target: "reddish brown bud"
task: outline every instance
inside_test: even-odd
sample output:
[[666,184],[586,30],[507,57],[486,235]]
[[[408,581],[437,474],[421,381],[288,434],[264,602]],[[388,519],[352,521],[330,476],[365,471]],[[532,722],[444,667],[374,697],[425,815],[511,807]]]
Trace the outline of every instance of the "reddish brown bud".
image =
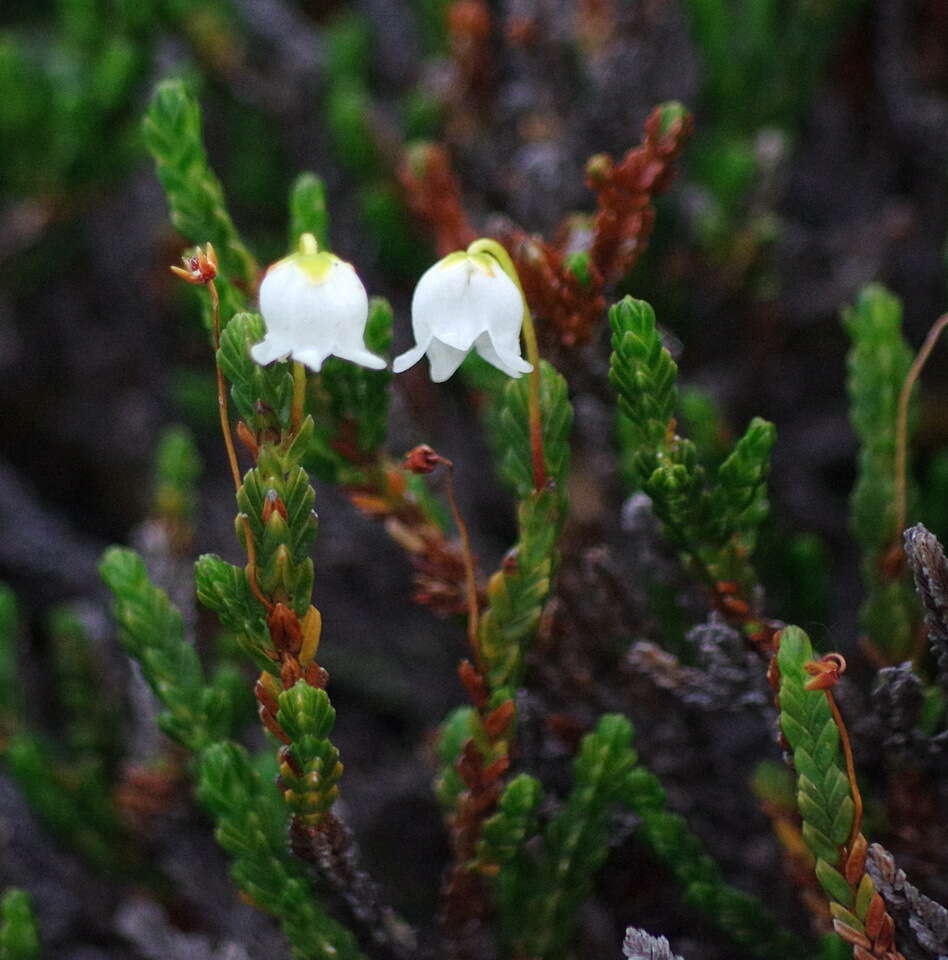
[[838,936],[850,945],[862,947],[867,950],[872,950],[873,945],[863,934],[837,918],[833,918],[833,927]]
[[892,918],[888,913],[884,913],[880,924],[880,928],[875,938],[875,947],[877,951],[888,951],[894,947],[894,922]]
[[403,461],[403,469],[420,475],[432,473],[441,463],[446,465],[449,463],[427,444],[417,446],[407,453]]
[[805,690],[824,690],[829,689],[835,685],[846,668],[846,661],[839,653],[829,653],[817,660],[804,664],[804,670],[814,678],[805,684]]
[[863,875],[865,871],[865,864],[867,849],[867,842],[865,836],[860,833],[853,842],[852,848],[846,859],[844,867],[844,874],[847,882],[855,886]]
[[867,934],[874,939],[878,936],[881,931],[886,914],[886,909],[885,904],[881,896],[876,892],[871,899],[864,921]]
[[463,659],[460,663],[458,669],[458,675],[473,705],[479,709],[485,705],[489,691],[485,679],[468,659]]
[[328,671],[314,662],[306,663],[303,669],[303,678],[309,686],[320,689],[324,689],[328,686],[329,676]]
[[182,256],[183,267],[171,266],[171,270],[175,275],[189,283],[200,285],[207,284],[216,278],[218,270],[217,258],[212,244],[208,243],[204,249],[196,248],[193,254]]
[[454,39],[485,41],[489,36],[491,24],[489,8],[480,0],[456,0],[449,8],[446,17],[448,29]]
[[283,687],[288,690],[294,686],[302,677],[303,673],[299,662],[295,657],[289,656],[284,659],[280,669],[280,676]]
[[259,680],[254,683],[254,694],[260,705],[261,709],[265,709],[274,715],[279,711],[279,704],[277,699],[269,689]]
[[267,622],[271,638],[277,650],[287,651],[294,654],[299,652],[302,644],[302,630],[298,619],[293,611],[283,603],[278,602],[274,604],[268,615]]
[[473,790],[478,788],[482,783],[481,758],[480,752],[472,740],[468,740],[465,744],[459,757],[455,764],[455,769],[467,787]]
[[265,496],[261,514],[262,521],[265,525],[275,511],[285,520],[289,519],[285,505],[275,490],[270,489]]
[[484,783],[491,783],[500,778],[508,769],[510,765],[510,758],[505,755],[497,758],[483,770],[482,777]]
[[743,618],[749,615],[750,608],[747,602],[738,597],[729,595],[718,598],[720,605],[727,614],[737,618]]
[[497,738],[504,732],[512,720],[516,711],[515,706],[512,700],[507,700],[492,711],[484,718],[484,727],[486,732],[491,739]]
[[254,434],[249,428],[243,420],[237,422],[236,432],[239,440],[247,450],[255,462],[258,458],[259,454],[259,446],[256,438]]
[[274,715],[265,707],[261,704],[258,708],[258,716],[263,724],[282,744],[290,744],[290,739],[279,725]]
[[501,790],[501,784],[499,780],[495,780],[480,791],[471,799],[471,809],[478,818],[482,818],[495,807],[500,796]]

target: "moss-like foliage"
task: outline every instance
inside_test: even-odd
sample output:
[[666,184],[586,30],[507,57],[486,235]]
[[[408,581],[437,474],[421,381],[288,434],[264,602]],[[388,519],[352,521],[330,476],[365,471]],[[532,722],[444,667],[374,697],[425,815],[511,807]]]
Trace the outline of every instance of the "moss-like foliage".
[[221,742],[203,750],[198,763],[198,797],[215,819],[217,840],[232,857],[231,874],[236,884],[258,907],[278,917],[291,946],[294,960],[356,960],[362,956],[353,936],[330,917],[315,898],[301,865],[292,859],[285,841],[285,812],[275,788],[264,782],[253,766],[245,750],[233,743]]
[[[801,629],[790,626],[782,631],[777,661],[780,672],[780,726],[791,748],[797,775],[797,804],[803,820],[803,836],[815,859],[815,874],[829,902],[835,930],[844,941],[866,950],[867,955],[883,956],[886,943],[891,944],[892,922],[870,876],[864,869],[866,841],[862,834],[852,837],[855,806],[841,751],[839,729],[823,691],[805,689],[810,676],[804,668],[814,657],[809,638]],[[881,952],[867,952],[877,945]]]
[[909,580],[898,564],[886,564],[887,554],[894,548],[899,549],[902,531],[896,529],[895,479],[896,467],[896,425],[899,396],[913,357],[902,335],[902,310],[900,301],[880,285],[869,285],[862,290],[854,305],[844,311],[843,322],[852,344],[848,357],[850,418],[860,443],[857,480],[851,496],[850,527],[862,551],[862,573],[867,595],[861,611],[861,622],[870,642],[883,659],[896,664],[912,654],[918,614]]
[[192,750],[198,750],[226,735],[232,708],[223,698],[221,689],[208,687],[196,650],[184,638],[181,614],[163,591],[151,584],[143,561],[133,550],[114,547],[106,551],[100,565],[100,573],[114,595],[113,611],[120,630],[120,638],[127,651],[141,664],[145,678],[165,708],[158,722],[166,734]]
[[22,890],[9,889],[0,900],[0,960],[39,960],[41,953],[36,923],[29,894]]
[[672,541],[690,560],[700,576],[708,582],[733,581],[740,585],[745,598],[751,596],[756,579],[750,560],[760,525],[767,513],[766,482],[776,429],[768,422],[756,417],[713,473],[705,467],[694,443],[676,434],[677,366],[662,341],[651,306],[627,296],[608,311],[613,332],[609,379],[618,399],[620,458],[628,484],[646,493]]
[[316,689],[299,680],[291,689],[280,694],[277,720],[291,742],[281,766],[281,780],[284,797],[291,810],[306,824],[317,824],[330,809],[338,794],[338,783],[343,769],[339,759],[339,752],[328,738],[335,720],[335,714],[325,690]]
[[568,505],[569,433],[573,418],[565,380],[546,362],[541,367],[541,410],[547,489],[534,491],[528,410],[529,378],[508,382],[491,417],[492,442],[502,476],[517,494],[519,539],[487,586],[488,606],[480,623],[480,644],[492,689],[514,686],[520,681],[525,649],[534,636],[557,566],[556,545]]
[[210,166],[203,142],[200,105],[183,80],[167,80],[159,85],[152,99],[143,127],[145,142],[155,161],[158,175],[167,196],[173,224],[193,245],[213,244],[219,257],[220,273],[217,283],[221,298],[222,316],[225,322],[243,307],[245,302],[240,285],[254,287],[258,269],[255,259],[242,241],[226,207],[222,186]]

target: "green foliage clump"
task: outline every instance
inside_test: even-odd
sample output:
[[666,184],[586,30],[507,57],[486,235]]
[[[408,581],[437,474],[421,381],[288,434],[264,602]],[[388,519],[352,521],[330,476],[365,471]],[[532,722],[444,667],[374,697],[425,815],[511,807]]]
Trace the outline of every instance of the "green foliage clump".
[[[522,955],[550,960],[565,956],[578,916],[578,909],[591,892],[594,877],[608,854],[609,818],[622,795],[626,778],[637,760],[630,746],[631,724],[619,715],[607,715],[600,719],[595,732],[584,738],[573,768],[573,786],[562,808],[551,820],[543,832],[544,855],[529,883],[529,900],[515,904],[501,900],[501,909],[507,908],[507,927],[514,921],[510,913],[518,913],[523,927],[517,938],[517,949]],[[515,891],[503,888],[502,897]]]
[[30,896],[24,890],[10,889],[5,892],[0,902],[0,960],[39,960],[41,953],[38,933]]
[[310,172],[299,174],[291,189],[289,202],[290,230],[287,249],[296,250],[303,234],[310,233],[315,237],[320,249],[328,249],[330,218],[326,200],[325,184],[321,178]]
[[466,742],[472,739],[475,733],[477,717],[474,708],[467,706],[461,706],[452,711],[441,724],[438,731],[437,756],[439,767],[434,783],[435,796],[446,816],[450,815],[456,809],[458,797],[464,789],[464,785],[456,768],[456,762]]
[[670,870],[681,887],[685,902],[699,910],[735,942],[760,959],[805,957],[807,949],[799,938],[778,926],[769,911],[755,898],[726,882],[719,866],[708,854],[700,839],[690,831],[684,818],[665,807],[665,791],[656,777],[642,766],[636,766],[626,777],[624,802],[641,820],[641,834],[655,854]]
[[17,650],[16,637],[18,622],[16,598],[12,590],[4,584],[0,583],[0,740],[11,733],[16,727],[22,708],[22,696],[17,678]]
[[[255,544],[257,575],[260,587],[267,596],[281,595],[298,616],[303,616],[310,605],[313,579],[313,565],[310,549],[316,533],[315,494],[306,472],[298,463],[307,446],[313,422],[309,418],[292,444],[285,448],[268,445],[261,448],[256,466],[245,475],[237,500],[241,515],[237,522],[237,534],[243,540],[251,536]],[[247,519],[249,530],[244,527],[243,518]]]
[[338,750],[328,738],[335,720],[335,712],[324,689],[317,689],[301,681],[279,695],[279,709],[277,720],[291,742],[286,757],[281,765],[281,778],[284,798],[292,811],[306,824],[317,824],[331,808],[338,794],[338,784],[342,771]]
[[536,631],[544,605],[548,597],[557,564],[557,542],[568,505],[569,433],[573,417],[565,381],[548,363],[541,364],[541,414],[547,489],[534,490],[528,406],[529,381],[525,378],[507,383],[493,416],[493,442],[501,475],[517,493],[519,540],[488,584],[488,607],[480,621],[480,645],[492,690],[516,686],[520,682],[524,654]]
[[231,385],[231,395],[238,414],[252,429],[261,430],[269,428],[282,431],[289,425],[293,388],[292,378],[286,362],[279,362],[263,367],[253,361],[249,353],[250,347],[263,339],[266,331],[264,323],[259,314],[242,312],[234,316],[222,333],[218,359],[221,370]]
[[882,287],[874,284],[864,288],[853,306],[844,311],[843,322],[852,343],[848,359],[848,383],[851,422],[860,442],[857,480],[852,494],[850,526],[862,552],[862,573],[867,595],[859,617],[872,646],[887,661],[895,664],[912,655],[918,610],[908,577],[898,566],[886,562],[891,550],[900,546],[901,530],[897,530],[895,497],[896,427],[899,396],[913,356],[901,333],[902,310],[899,300]]
[[217,282],[224,322],[244,307],[245,300],[240,287],[255,288],[258,270],[255,259],[242,241],[227,209],[222,186],[210,166],[202,137],[200,105],[183,80],[166,80],[159,85],[151,101],[143,126],[145,142],[155,161],[158,175],[167,196],[173,224],[192,244],[203,245],[211,241],[218,255],[220,270]]
[[498,803],[498,811],[484,822],[475,864],[482,872],[494,875],[505,865],[512,862],[521,852],[524,844],[538,832],[538,809],[543,799],[542,785],[535,777],[520,773],[506,785]]
[[181,614],[164,593],[151,583],[144,563],[134,551],[115,547],[106,551],[100,565],[100,573],[114,595],[114,614],[120,629],[120,638],[128,653],[141,664],[145,678],[167,711],[159,717],[159,725],[166,734],[194,752],[227,735],[232,706],[224,699],[221,689],[208,686],[196,650],[184,637]]
[[[861,844],[864,856],[865,839],[860,835],[852,839],[855,805],[841,754],[839,730],[823,691],[805,689],[809,678],[805,666],[814,656],[809,639],[800,628],[788,627],[782,631],[777,660],[780,672],[780,726],[792,750],[797,776],[797,803],[803,822],[803,836],[815,859],[815,874],[829,901],[837,932],[851,942],[849,931],[866,938],[866,922],[873,899],[876,915],[882,906],[871,878],[861,867],[852,872],[853,850]],[[874,928],[869,933],[872,938],[877,934]]]
[[278,917],[292,949],[293,960],[358,960],[363,957],[352,934],[333,920],[315,898],[302,866],[291,858],[285,841],[285,811],[274,788],[262,780],[244,749],[230,742],[218,742],[203,750],[198,761],[198,797],[215,819],[217,841],[232,857],[231,875],[239,888],[261,909]]
[[502,800],[502,812],[495,818],[510,838],[522,836],[517,853],[503,849],[495,885],[504,936],[519,954],[550,960],[566,955],[579,907],[591,891],[593,878],[608,854],[611,818],[619,807],[629,807],[639,819],[642,837],[682,886],[685,901],[702,912],[736,943],[761,960],[785,960],[806,955],[806,946],[797,937],[779,927],[764,906],[753,897],[729,885],[697,837],[691,833],[682,817],[666,809],[664,791],[656,777],[640,765],[632,743],[632,727],[626,717],[608,714],[600,719],[594,732],[585,737],[574,765],[574,783],[562,806],[545,827],[539,853],[528,846],[540,797],[538,785],[512,781]]
[[[321,478],[338,482],[357,481],[364,478],[364,470],[373,468],[383,447],[387,432],[392,373],[387,369],[375,370],[353,364],[335,357],[328,357],[311,395],[313,415],[317,425],[307,462]],[[378,355],[386,357],[391,347],[393,319],[392,309],[385,299],[371,298],[364,339],[367,349]]]
[[184,427],[177,425],[165,429],[159,438],[155,462],[155,508],[158,515],[167,520],[190,526],[193,520],[196,506],[196,485],[201,473],[202,466],[193,435]]
[[741,586],[744,597],[751,596],[756,577],[750,562],[760,524],[767,515],[766,481],[775,435],[774,425],[756,417],[711,477],[701,462],[695,444],[675,433],[675,415],[678,403],[677,367],[661,340],[654,313],[647,303],[627,297],[608,311],[613,331],[613,352],[610,364],[610,381],[618,397],[620,456],[628,484],[646,493],[672,541],[693,562],[701,577],[710,583],[732,580]]
[[97,667],[82,622],[66,607],[55,609],[48,619],[57,692],[65,726],[64,745],[53,741],[29,729],[24,713],[28,701],[21,691],[14,655],[17,624],[16,606],[11,591],[0,585],[0,688],[4,706],[0,721],[0,752],[8,769],[39,819],[69,846],[100,869],[117,870],[125,866],[124,839],[111,795],[111,772],[117,757],[116,727],[111,707],[98,696]]
[[[827,0],[821,3],[782,4],[776,0],[687,0],[692,35],[700,51],[704,68],[703,97],[707,103],[709,120],[692,153],[691,164],[695,177],[709,188],[713,205],[705,215],[703,230],[711,242],[731,243],[740,226],[736,216],[746,201],[761,167],[754,137],[762,131],[781,131],[788,137],[795,135],[803,112],[824,75],[826,64],[844,29],[862,5],[864,0]],[[748,99],[747,90],[754,90],[754,96]],[[762,223],[751,226],[758,231]]]

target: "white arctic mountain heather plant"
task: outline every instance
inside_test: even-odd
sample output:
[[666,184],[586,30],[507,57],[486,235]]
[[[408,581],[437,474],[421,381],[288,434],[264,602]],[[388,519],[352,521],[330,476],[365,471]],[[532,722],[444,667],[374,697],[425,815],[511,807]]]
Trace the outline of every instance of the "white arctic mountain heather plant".
[[260,311],[266,325],[266,338],[251,349],[252,359],[263,365],[289,356],[317,372],[330,354],[376,370],[385,367],[384,361],[366,349],[363,338],[368,315],[368,298],[364,287],[352,265],[328,252],[320,251],[313,234],[304,234],[300,240],[299,250],[271,266],[261,284],[259,295]]
[[520,338],[524,309],[522,294],[514,282],[489,253],[469,250],[452,253],[428,269],[417,283],[412,302],[412,324],[416,345],[393,361],[393,370],[398,374],[413,365],[427,352],[432,380],[436,382],[447,380],[457,369],[472,348],[485,360],[513,378],[531,372],[533,368],[521,355]]

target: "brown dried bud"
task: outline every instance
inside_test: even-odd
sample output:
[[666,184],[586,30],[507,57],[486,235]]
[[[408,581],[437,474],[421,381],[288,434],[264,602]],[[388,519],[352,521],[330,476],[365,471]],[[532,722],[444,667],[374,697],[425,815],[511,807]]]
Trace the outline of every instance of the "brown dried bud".
[[204,249],[196,248],[193,254],[182,256],[183,267],[175,266],[170,267],[171,271],[177,276],[187,282],[198,285],[204,285],[214,280],[218,272],[218,264],[215,251],[211,243],[207,243]]
[[303,636],[299,620],[294,612],[283,603],[277,602],[273,606],[267,617],[268,626],[271,638],[277,650],[287,651],[294,654],[300,652]]
[[877,938],[882,929],[883,923],[886,916],[886,907],[883,898],[876,892],[871,899],[866,915],[863,922],[867,933],[871,938]]
[[469,660],[463,659],[460,663],[458,669],[458,675],[473,705],[479,709],[485,705],[489,691],[485,679]]
[[814,678],[805,684],[805,690],[824,690],[832,688],[839,681],[841,674],[846,670],[846,662],[842,655],[835,653],[829,653],[817,660],[804,664],[804,670]]
[[258,715],[260,720],[263,724],[282,744],[290,744],[290,739],[280,726],[275,717],[266,707],[261,704],[258,708]]
[[403,461],[404,469],[419,475],[430,474],[440,465],[448,462],[427,444],[420,444],[407,453]]
[[294,656],[289,656],[284,659],[280,669],[280,678],[285,690],[289,690],[302,678],[303,674],[299,661]]
[[860,832],[853,842],[851,850],[846,859],[844,867],[844,874],[847,881],[852,885],[856,885],[865,872],[865,863],[867,851],[867,842],[865,836]]
[[873,946],[866,936],[839,919],[834,917],[833,922],[834,930],[840,938],[854,947],[859,946],[867,950],[872,950]]
[[310,686],[319,689],[324,689],[328,686],[329,676],[328,671],[314,662],[308,662],[303,669],[303,677],[306,683]]
[[243,420],[238,421],[236,431],[238,438],[250,454],[254,461],[258,460],[259,452],[259,445],[254,434]]
[[510,765],[510,758],[505,755],[497,758],[484,768],[482,775],[484,783],[489,784],[499,779],[508,769]]
[[257,680],[254,685],[254,694],[261,707],[264,708],[274,715],[278,712],[279,706],[278,699],[270,689],[261,680]]
[[282,517],[285,522],[289,518],[286,507],[282,500],[274,489],[270,489],[265,496],[261,516],[262,521],[265,525],[275,511]]
[[491,739],[495,739],[501,735],[509,725],[515,714],[515,706],[512,700],[507,700],[492,711],[484,718],[484,727],[486,732]]

